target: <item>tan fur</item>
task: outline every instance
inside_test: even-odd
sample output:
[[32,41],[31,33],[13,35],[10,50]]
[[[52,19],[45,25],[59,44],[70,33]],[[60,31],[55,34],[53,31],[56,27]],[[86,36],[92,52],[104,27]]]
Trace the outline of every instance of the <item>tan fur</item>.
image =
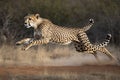
[[[23,50],[27,50],[28,49],[32,46],[37,45],[46,44],[52,42],[52,43],[56,43],[64,45],[68,44],[72,42],[76,43],[75,44],[75,46],[76,50],[80,52],[85,52],[90,53],[96,56],[96,51],[98,51],[102,52],[106,54],[111,58],[114,58],[110,53],[105,47],[109,42],[107,44],[105,40],[105,42],[106,44],[101,43],[103,44],[95,45],[91,44],[85,32],[85,31],[89,30],[91,26],[92,26],[94,22],[93,19],[90,19],[89,25],[88,23],[85,27],[81,28],[69,28],[63,27],[53,24],[50,20],[43,18],[41,18],[39,14],[30,14],[32,15],[25,16],[25,26],[28,28],[33,27],[34,29],[34,38],[30,38],[28,39],[27,37],[27,42],[30,43],[26,45],[23,49]],[[17,42],[17,44],[22,44],[26,42],[24,38],[24,42],[23,40]],[[76,49],[80,48],[79,50]],[[109,37],[108,41],[110,39]],[[100,46],[101,45],[103,46]]]

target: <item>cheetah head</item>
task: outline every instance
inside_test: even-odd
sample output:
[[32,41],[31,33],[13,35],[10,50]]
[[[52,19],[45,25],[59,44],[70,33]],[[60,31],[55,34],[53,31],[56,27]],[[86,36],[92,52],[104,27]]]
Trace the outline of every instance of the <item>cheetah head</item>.
[[30,14],[24,17],[25,22],[24,20],[24,23],[25,27],[29,28],[32,27],[35,28],[33,29],[37,28],[37,27],[41,22],[42,24],[42,19],[39,14]]

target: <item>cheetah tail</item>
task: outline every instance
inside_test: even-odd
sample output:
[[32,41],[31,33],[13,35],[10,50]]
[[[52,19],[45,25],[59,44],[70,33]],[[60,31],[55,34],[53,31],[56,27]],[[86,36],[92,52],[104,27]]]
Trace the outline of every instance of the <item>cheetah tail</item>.
[[92,26],[94,23],[94,19],[89,19],[89,23],[81,29],[85,30],[83,31],[88,31]]
[[107,46],[110,41],[111,37],[112,37],[111,34],[107,34],[106,39],[105,37],[105,41],[98,45],[99,47],[103,47]]

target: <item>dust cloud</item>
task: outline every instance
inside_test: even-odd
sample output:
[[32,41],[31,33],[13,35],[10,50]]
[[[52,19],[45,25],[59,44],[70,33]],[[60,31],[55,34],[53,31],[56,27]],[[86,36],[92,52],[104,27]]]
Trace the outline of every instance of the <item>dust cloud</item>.
[[[30,65],[47,66],[74,66],[91,65],[96,65],[109,64],[110,60],[105,54],[98,53],[99,61],[97,61],[95,57],[93,56],[95,55],[84,53],[76,52],[75,49],[67,46],[68,47],[55,47],[54,49],[48,50],[44,47],[39,47],[39,48],[35,50],[36,49],[32,48],[26,51],[22,51],[21,48],[22,47],[15,47],[7,46],[3,46],[2,48],[1,46],[0,53],[0,65],[9,65],[7,64],[16,65]],[[113,55],[117,56],[120,56],[118,48],[117,50],[115,50],[113,47],[109,47],[109,48],[112,52],[115,51],[117,52],[115,53],[117,54],[113,53]],[[112,64],[114,64],[113,62]]]

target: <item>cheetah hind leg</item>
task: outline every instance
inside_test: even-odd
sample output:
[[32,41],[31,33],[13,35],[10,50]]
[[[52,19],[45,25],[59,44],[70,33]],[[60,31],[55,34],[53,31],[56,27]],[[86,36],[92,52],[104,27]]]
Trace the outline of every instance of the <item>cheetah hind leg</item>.
[[[100,53],[101,52],[105,54],[111,59],[113,60],[110,62],[111,63],[117,63],[118,62],[117,58],[110,53],[105,47],[103,47],[100,49]],[[109,64],[109,63],[108,63],[108,64]]]
[[98,59],[97,52],[95,51],[92,53],[98,62],[101,63],[99,57]]
[[77,52],[81,52],[86,53],[93,54],[97,61],[100,62],[99,58],[98,60],[97,52],[95,51],[86,51],[83,46],[85,46],[81,44],[83,43],[79,44],[81,43],[77,41],[74,41],[74,45]]
[[83,51],[83,53],[88,53],[94,55],[94,56],[98,62],[100,62],[99,57],[98,59],[97,52],[95,51]]

